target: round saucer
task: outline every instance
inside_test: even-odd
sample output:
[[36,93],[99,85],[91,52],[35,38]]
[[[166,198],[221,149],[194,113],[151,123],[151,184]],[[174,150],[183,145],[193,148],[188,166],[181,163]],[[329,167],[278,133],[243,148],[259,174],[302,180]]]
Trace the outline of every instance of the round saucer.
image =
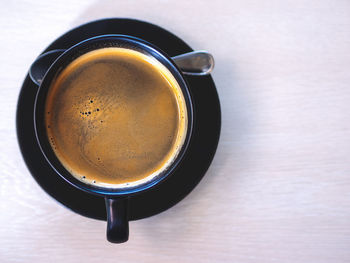
[[[196,116],[193,135],[188,151],[181,164],[173,174],[158,186],[142,193],[130,197],[129,208],[129,220],[135,220],[151,216],[170,208],[184,198],[199,182],[207,170],[214,156],[220,135],[221,119],[220,106],[217,92],[211,76],[185,76],[187,82],[192,93]],[[49,195],[68,208],[84,216],[102,220],[106,220],[106,214],[104,198],[86,193],[73,187],[58,176],[46,161],[40,150],[36,141],[33,122],[33,109],[37,88],[27,75],[22,87],[18,101],[17,112],[17,134],[20,147],[23,157],[32,175],[38,183]],[[106,34],[125,34],[141,38],[157,46],[170,56],[182,54],[193,50],[186,43],[171,33],[155,25],[141,21],[129,19],[105,19],[88,23],[71,30],[54,41],[44,52],[55,49],[65,49],[85,39],[95,36]]]

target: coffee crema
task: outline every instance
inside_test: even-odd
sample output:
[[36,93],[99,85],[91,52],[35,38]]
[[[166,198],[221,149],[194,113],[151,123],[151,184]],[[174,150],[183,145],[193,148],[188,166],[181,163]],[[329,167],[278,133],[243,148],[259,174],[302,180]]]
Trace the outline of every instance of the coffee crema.
[[45,122],[47,134],[52,148],[57,157],[65,168],[75,177],[85,183],[108,188],[118,188],[128,186],[134,186],[150,180],[168,168],[176,158],[183,145],[186,136],[188,121],[185,100],[179,85],[169,70],[157,60],[140,52],[125,48],[109,47],[95,50],[82,55],[69,64],[52,82],[47,95],[45,109]]

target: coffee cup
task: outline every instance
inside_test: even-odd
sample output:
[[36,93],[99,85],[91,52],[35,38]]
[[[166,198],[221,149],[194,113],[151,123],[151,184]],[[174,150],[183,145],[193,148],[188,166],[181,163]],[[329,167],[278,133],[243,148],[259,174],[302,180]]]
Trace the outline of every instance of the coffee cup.
[[[161,182],[172,175],[181,162],[185,155],[191,140],[194,120],[193,104],[189,88],[179,67],[172,58],[155,46],[141,39],[124,35],[103,35],[87,39],[65,50],[50,51],[39,57],[30,70],[31,77],[38,87],[34,108],[34,123],[36,138],[42,153],[49,164],[62,179],[80,190],[105,198],[107,217],[107,238],[110,242],[119,243],[127,241],[129,233],[128,220],[128,197],[159,186]],[[205,74],[211,70],[212,66],[206,66],[204,71],[187,70],[187,74]],[[189,68],[198,68],[195,63],[185,63],[183,57],[179,56],[178,60]],[[192,53],[197,57],[204,52]]]

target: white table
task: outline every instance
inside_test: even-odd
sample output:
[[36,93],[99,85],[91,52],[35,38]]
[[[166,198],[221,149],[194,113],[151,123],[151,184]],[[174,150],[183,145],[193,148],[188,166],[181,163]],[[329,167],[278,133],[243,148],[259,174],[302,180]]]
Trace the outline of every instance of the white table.
[[[160,1],[152,0],[130,1],[28,1],[3,1],[0,11],[1,38],[0,43],[0,69],[1,75],[0,98],[0,262],[122,262],[220,262],[261,263],[265,262],[294,263],[350,262],[350,26],[350,4],[348,0],[220,1]],[[131,17],[155,23],[173,32],[196,49],[207,49],[215,56],[216,66],[213,76],[216,83],[222,106],[222,133],[216,156],[207,174],[194,191],[174,207],[156,216],[130,223],[131,236],[129,242],[119,245],[110,244],[105,239],[105,222],[89,219],[73,213],[57,203],[40,188],[31,176],[22,159],[16,138],[15,117],[17,99],[22,82],[32,61],[55,38],[76,25],[102,17]]]

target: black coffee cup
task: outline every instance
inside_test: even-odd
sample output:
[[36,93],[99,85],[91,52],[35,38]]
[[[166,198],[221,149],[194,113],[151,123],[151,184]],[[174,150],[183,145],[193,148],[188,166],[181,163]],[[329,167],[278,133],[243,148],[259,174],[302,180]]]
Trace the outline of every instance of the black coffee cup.
[[[171,57],[155,46],[141,39],[124,35],[102,35],[85,40],[73,46],[66,50],[57,50],[49,52],[38,58],[45,62],[50,64],[49,68],[46,67],[40,68],[41,63],[33,63],[31,71],[40,71],[44,77],[39,81],[32,76],[33,81],[38,84],[38,88],[34,108],[34,123],[36,138],[42,153],[50,165],[60,177],[70,184],[79,189],[88,193],[104,197],[105,199],[107,214],[107,238],[110,242],[119,243],[127,241],[129,233],[128,220],[128,199],[131,195],[135,195],[151,188],[158,187],[161,181],[172,175],[181,162],[188,148],[192,134],[194,119],[193,105],[190,92],[182,73]],[[168,168],[151,180],[135,186],[119,188],[105,188],[98,186],[84,183],[75,178],[62,164],[56,156],[50,144],[47,134],[45,124],[45,105],[49,87],[56,76],[75,59],[88,52],[107,47],[122,47],[138,51],[154,58],[164,65],[170,72],[176,80],[182,91],[186,103],[188,124],[185,139],[180,151],[176,158]]]

